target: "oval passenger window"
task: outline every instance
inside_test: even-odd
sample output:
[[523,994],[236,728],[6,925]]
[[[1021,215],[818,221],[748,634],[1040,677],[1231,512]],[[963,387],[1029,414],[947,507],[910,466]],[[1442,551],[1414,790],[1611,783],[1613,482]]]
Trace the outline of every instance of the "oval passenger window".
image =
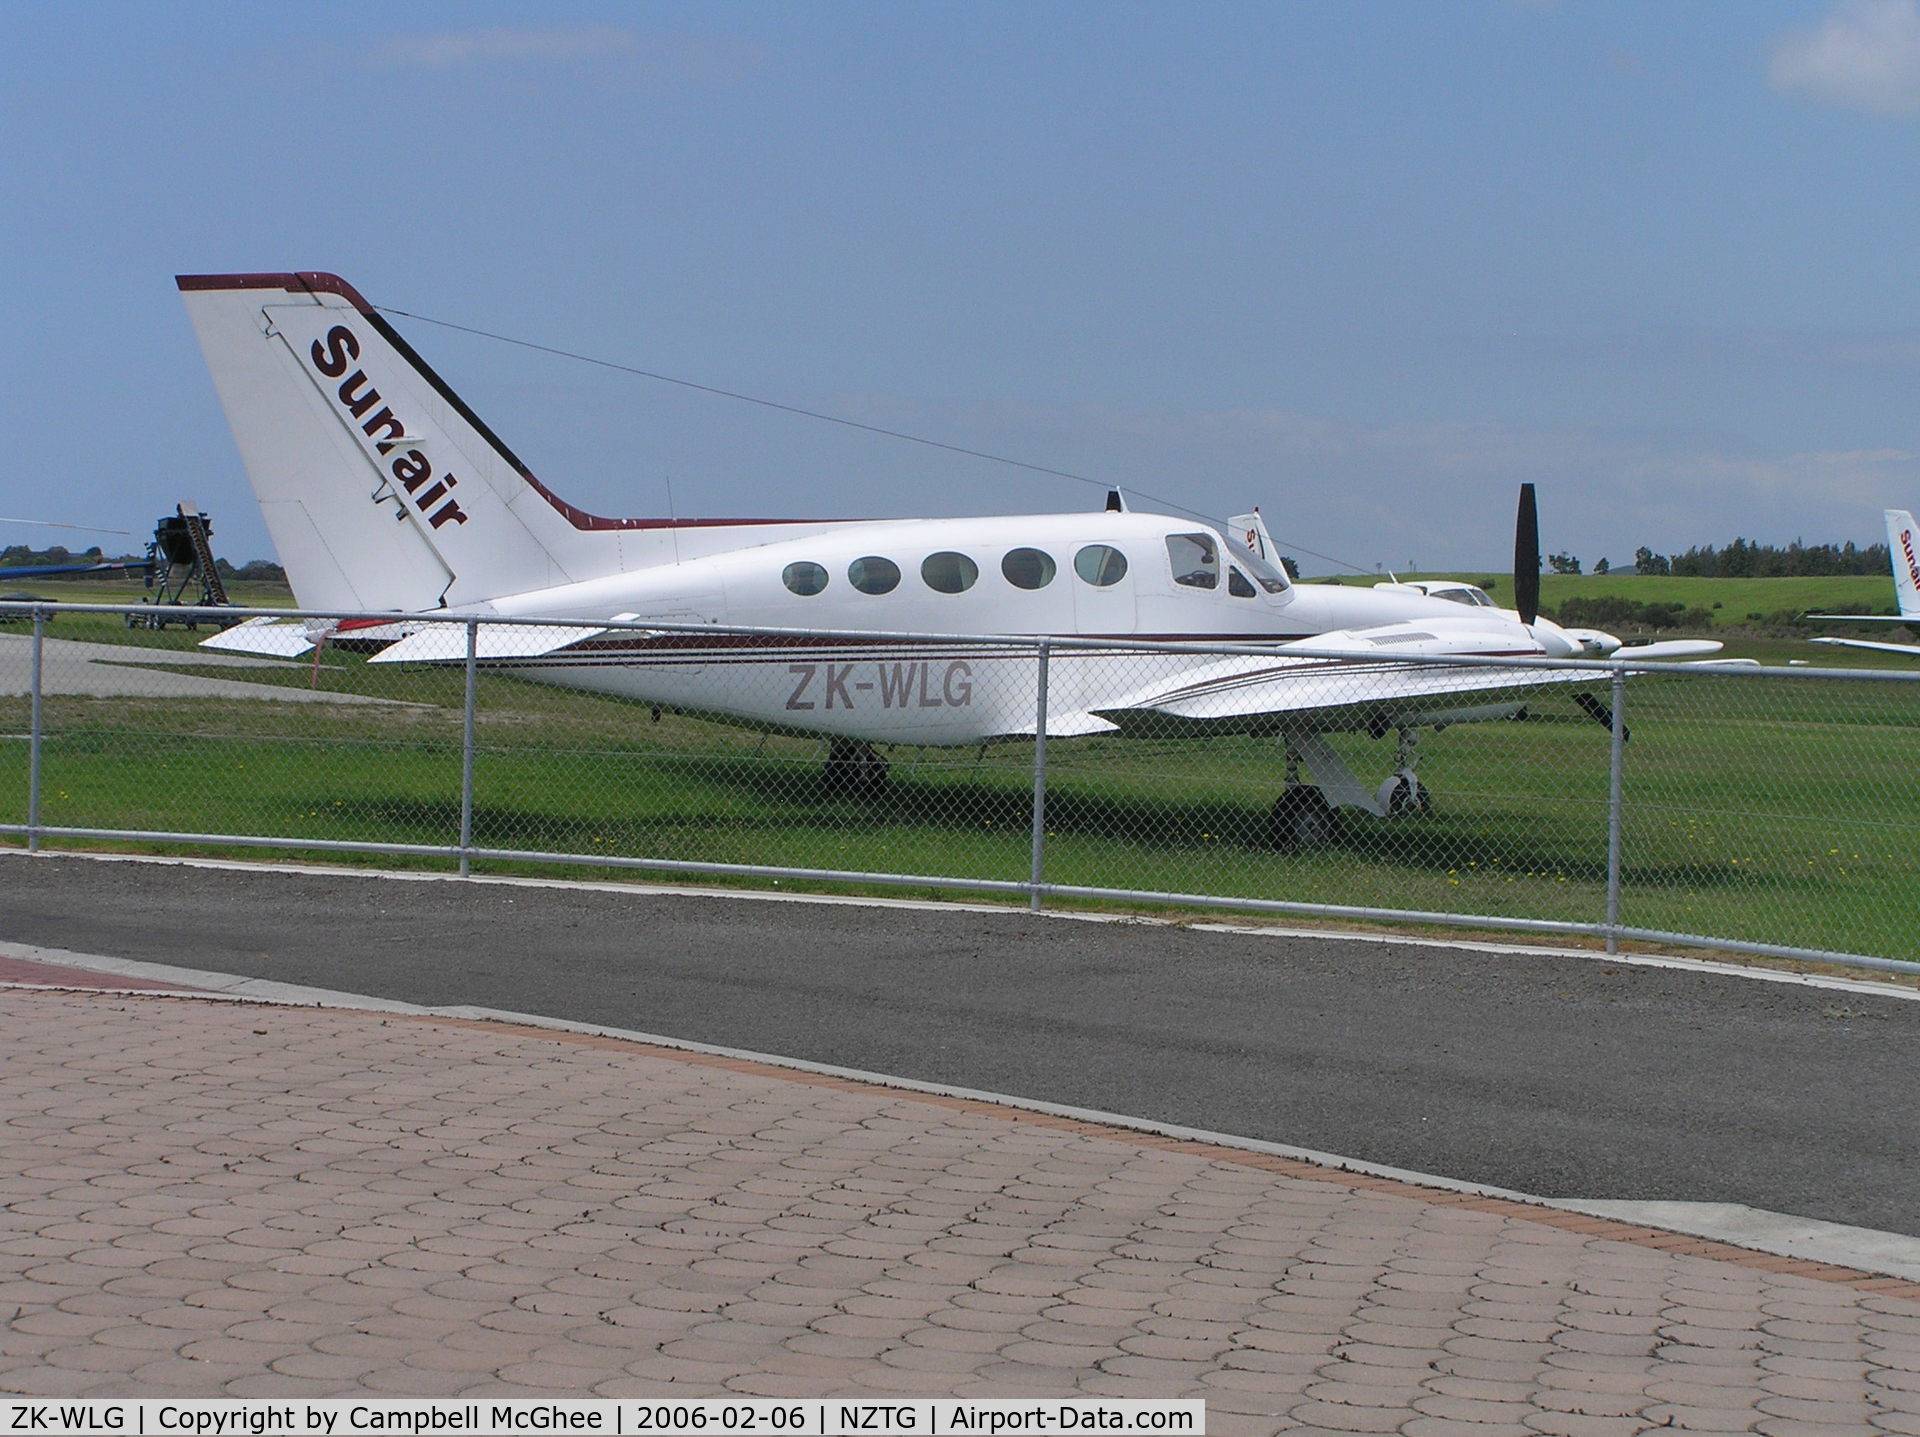
[[797,561],[786,566],[782,574],[783,583],[794,595],[811,596],[822,592],[828,583],[828,572],[822,565],[808,561]]
[[1128,567],[1126,557],[1119,549],[1103,544],[1094,544],[1082,548],[1075,557],[1074,566],[1079,576],[1089,584],[1099,587],[1111,586],[1125,577]]
[[1001,561],[1002,575],[1015,587],[1026,590],[1037,590],[1051,583],[1056,573],[1055,561],[1048,553],[1032,548],[1022,547],[1008,552]]
[[944,551],[927,556],[921,566],[922,578],[929,588],[945,594],[957,594],[971,588],[977,580],[979,571],[976,562],[966,555],[951,551]]
[[889,593],[899,585],[901,574],[897,565],[884,557],[866,556],[851,562],[848,572],[849,582],[860,592],[876,595]]

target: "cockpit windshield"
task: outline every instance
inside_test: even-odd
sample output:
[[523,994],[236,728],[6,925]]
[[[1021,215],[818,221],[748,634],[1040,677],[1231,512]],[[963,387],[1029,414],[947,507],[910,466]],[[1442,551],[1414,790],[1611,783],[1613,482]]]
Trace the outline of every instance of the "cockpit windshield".
[[1450,585],[1445,587],[1432,587],[1427,591],[1431,597],[1471,606],[1494,608],[1499,607],[1483,589],[1470,585]]
[[1290,585],[1283,569],[1258,555],[1252,550],[1237,541],[1230,534],[1225,537],[1226,548],[1235,561],[1241,565],[1268,594],[1284,593]]

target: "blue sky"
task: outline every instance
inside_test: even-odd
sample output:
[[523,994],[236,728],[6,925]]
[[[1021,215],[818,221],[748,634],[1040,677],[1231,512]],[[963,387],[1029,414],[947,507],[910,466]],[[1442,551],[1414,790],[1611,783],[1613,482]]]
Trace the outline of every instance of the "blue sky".
[[[0,515],[143,531],[182,498],[212,513],[220,552],[238,562],[272,552],[171,280],[177,272],[333,270],[378,305],[1072,472],[1217,518],[1260,503],[1283,548],[1360,567],[1503,568],[1517,483],[1538,482],[1547,548],[1623,564],[1638,545],[1880,539],[1882,506],[1920,507],[1920,9],[1914,0],[1489,0],[1248,3],[73,4],[0,5],[4,399]],[[395,322],[552,489],[594,513],[846,517],[1097,508],[1101,489],[824,425],[401,318]],[[0,543],[88,542],[86,536],[0,524]]]

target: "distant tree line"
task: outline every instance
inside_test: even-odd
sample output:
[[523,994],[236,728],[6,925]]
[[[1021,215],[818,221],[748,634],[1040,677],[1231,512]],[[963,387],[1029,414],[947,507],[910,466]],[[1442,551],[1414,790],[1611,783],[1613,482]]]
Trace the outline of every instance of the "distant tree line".
[[[1809,545],[1797,540],[1784,547],[1760,544],[1738,538],[1724,547],[1696,546],[1670,558],[1641,545],[1634,557],[1635,574],[1717,578],[1763,578],[1807,576],[1872,575],[1890,572],[1890,551],[1884,542],[1861,547],[1851,543]],[[1545,566],[1554,574],[1581,574],[1583,570],[1579,557],[1565,553],[1548,554]],[[1604,557],[1595,563],[1591,572],[1604,575],[1614,570]]]
[[[94,546],[77,553],[59,544],[43,549],[34,549],[26,545],[12,545],[0,549],[0,568],[95,564],[108,561],[101,548]],[[224,559],[216,558],[214,567],[223,579],[249,581],[285,581],[285,568],[272,561],[254,560],[237,567]],[[114,557],[113,562],[139,562],[145,558],[145,554],[122,554]]]
[[[102,549],[96,546],[76,554],[63,546],[55,545],[43,550],[35,550],[26,545],[12,545],[0,550],[0,566],[22,566],[100,563],[106,561]],[[130,555],[120,557],[136,560],[142,556]]]
[[286,576],[283,566],[271,561],[255,559],[237,567],[233,566],[223,559],[216,558],[215,564],[216,570],[223,579],[232,579],[244,581],[266,581],[285,582]]
[[1643,547],[1636,551],[1636,572],[1710,578],[1755,578],[1854,575],[1880,575],[1890,573],[1890,551],[1884,542],[1861,547],[1851,543],[1809,545],[1797,540],[1785,547],[1757,544],[1738,537],[1732,543],[1719,548],[1698,545],[1670,558]]

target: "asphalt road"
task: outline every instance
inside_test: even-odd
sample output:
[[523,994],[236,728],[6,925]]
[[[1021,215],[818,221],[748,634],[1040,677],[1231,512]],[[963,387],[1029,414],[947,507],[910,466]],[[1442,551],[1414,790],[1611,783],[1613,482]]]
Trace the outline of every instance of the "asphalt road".
[[219,870],[0,854],[0,939],[177,964],[435,1005],[467,1004],[562,1017],[1244,1135],[1551,1197],[1723,1202],[1920,1236],[1920,1002],[1598,961],[1312,938],[1250,936],[1003,914],[819,905],[708,897]]

